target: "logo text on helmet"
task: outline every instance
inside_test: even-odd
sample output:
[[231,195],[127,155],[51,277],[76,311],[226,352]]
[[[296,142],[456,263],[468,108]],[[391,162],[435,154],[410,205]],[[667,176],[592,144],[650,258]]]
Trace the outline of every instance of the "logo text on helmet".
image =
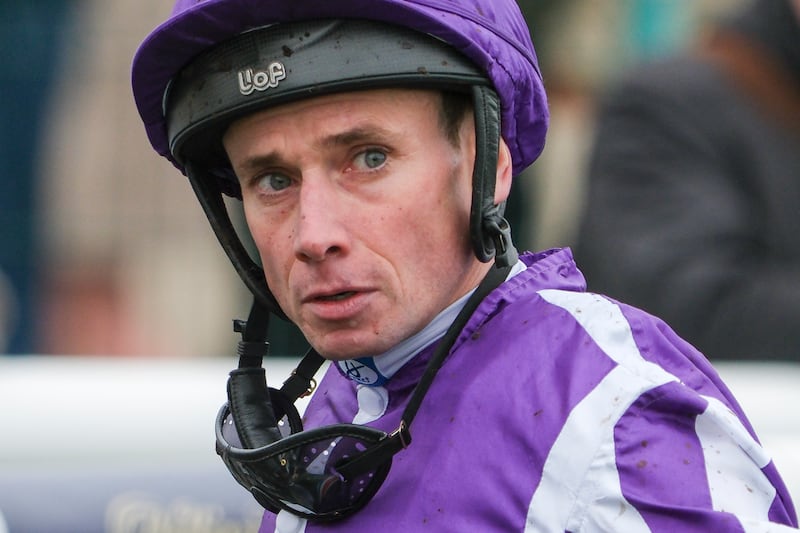
[[264,91],[270,88],[277,87],[280,81],[286,78],[286,73],[285,66],[281,63],[276,61],[271,63],[263,70],[256,70],[249,68],[242,70],[238,72],[238,78],[239,90],[241,94],[246,96],[256,91]]

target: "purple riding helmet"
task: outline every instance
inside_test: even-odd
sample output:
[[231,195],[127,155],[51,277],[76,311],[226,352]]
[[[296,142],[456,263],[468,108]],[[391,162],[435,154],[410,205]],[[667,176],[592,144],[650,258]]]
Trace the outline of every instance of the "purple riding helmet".
[[[437,369],[432,368],[427,384],[414,393],[398,430],[390,435],[368,427],[344,424],[305,431],[291,403],[308,389],[322,358],[311,350],[279,392],[266,386],[260,360],[266,353],[266,325],[269,313],[286,318],[266,284],[262,269],[251,259],[234,228],[222,195],[240,197],[239,186],[220,141],[226,129],[235,119],[267,107],[324,94],[387,87],[422,88],[469,94],[475,110],[476,152],[469,233],[476,256],[485,263],[493,258],[499,267],[513,264],[517,257],[502,207],[494,204],[495,173],[500,135],[510,148],[515,176],[533,162],[543,150],[548,121],[546,96],[527,24],[513,0],[178,0],[169,19],[150,33],[137,52],[132,65],[133,94],[152,146],[187,176],[218,238],[255,301],[248,320],[234,323],[241,335],[239,368],[230,373],[229,400],[217,418],[217,449],[234,477],[270,510],[284,509],[312,520],[336,520],[365,506],[385,478],[394,454],[410,443],[409,425]],[[311,450],[333,450],[324,466],[316,456],[312,469],[305,459]]]

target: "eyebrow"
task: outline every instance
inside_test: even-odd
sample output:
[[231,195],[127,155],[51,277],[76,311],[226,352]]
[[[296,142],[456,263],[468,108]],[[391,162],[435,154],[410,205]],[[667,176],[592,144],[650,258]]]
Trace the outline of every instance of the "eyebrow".
[[386,143],[393,135],[382,127],[370,125],[368,126],[357,126],[349,130],[329,136],[323,139],[321,143],[322,147],[331,147],[369,142],[372,143]]
[[241,172],[248,174],[255,171],[263,168],[279,166],[283,166],[284,159],[276,152],[271,152],[267,154],[261,154],[250,157],[247,158],[238,165],[233,168],[237,175]]
[[[357,126],[345,131],[325,137],[316,144],[321,148],[332,148],[361,143],[388,143],[393,135],[385,129],[376,125],[369,125],[365,126]],[[242,171],[249,172],[266,167],[292,166],[280,152],[273,151],[268,153],[255,155],[244,160],[239,166]]]

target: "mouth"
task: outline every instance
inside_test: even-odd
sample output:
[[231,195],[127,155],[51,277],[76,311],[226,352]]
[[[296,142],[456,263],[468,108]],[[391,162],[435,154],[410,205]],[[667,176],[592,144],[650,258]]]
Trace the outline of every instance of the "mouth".
[[315,293],[310,295],[302,301],[306,313],[315,320],[340,322],[344,320],[352,320],[368,310],[371,300],[369,294],[373,291],[350,288],[343,290],[334,290]]
[[354,291],[344,291],[335,294],[327,295],[323,295],[315,297],[314,300],[319,301],[341,301],[346,299],[355,295],[357,293]]

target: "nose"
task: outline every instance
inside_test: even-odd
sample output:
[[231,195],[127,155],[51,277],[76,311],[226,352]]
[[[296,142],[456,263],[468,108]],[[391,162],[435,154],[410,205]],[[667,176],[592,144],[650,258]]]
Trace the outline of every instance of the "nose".
[[296,258],[303,262],[320,262],[332,256],[345,254],[349,248],[349,240],[346,221],[346,210],[336,192],[335,186],[324,179],[305,179],[301,187],[298,215],[295,234],[294,251]]

